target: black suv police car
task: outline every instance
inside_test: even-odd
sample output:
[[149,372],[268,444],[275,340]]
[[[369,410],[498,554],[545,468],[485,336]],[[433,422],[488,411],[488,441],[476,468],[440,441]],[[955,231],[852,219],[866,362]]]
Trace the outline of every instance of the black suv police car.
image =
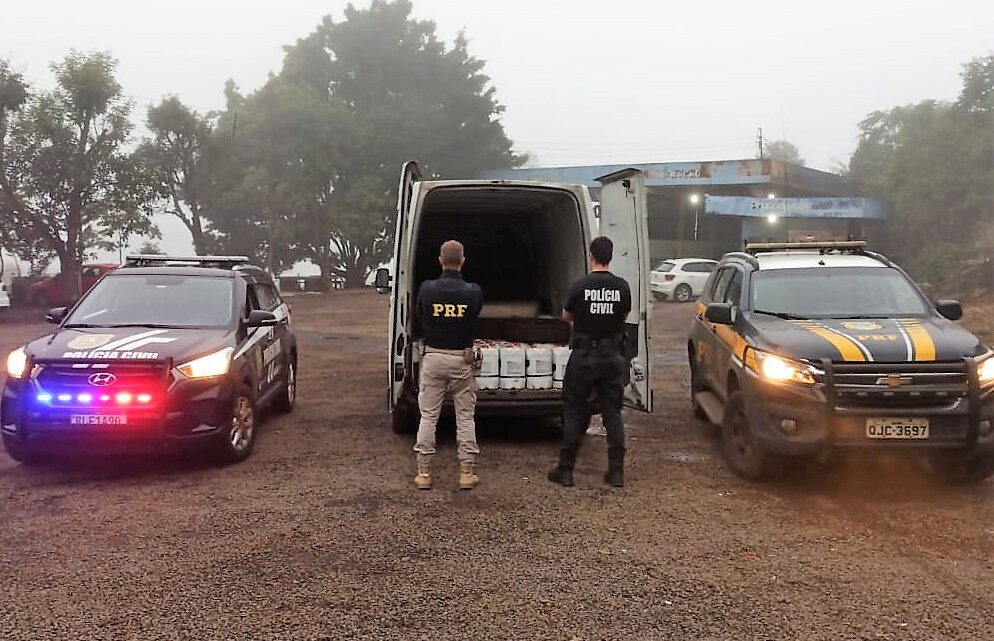
[[296,400],[297,344],[290,326],[290,314],[271,278],[260,268],[249,265],[245,257],[203,256],[192,258],[142,255],[129,257],[125,265],[105,276],[71,308],[51,309],[47,318],[59,328],[8,355],[7,378],[0,407],[0,434],[7,452],[16,460],[31,463],[54,453],[148,451],[189,444],[211,449],[223,462],[237,462],[249,457],[256,439],[258,411],[267,405],[284,412],[292,411]]
[[693,402],[698,415],[720,425],[724,452],[732,470],[751,479],[779,469],[792,458],[822,456],[843,451],[879,452],[883,450],[925,454],[944,472],[960,480],[979,480],[994,474],[994,354],[975,336],[955,323],[963,311],[956,301],[931,302],[899,267],[883,256],[867,251],[863,241],[828,243],[748,245],[747,252],[727,254],[720,262],[699,301],[688,344]]

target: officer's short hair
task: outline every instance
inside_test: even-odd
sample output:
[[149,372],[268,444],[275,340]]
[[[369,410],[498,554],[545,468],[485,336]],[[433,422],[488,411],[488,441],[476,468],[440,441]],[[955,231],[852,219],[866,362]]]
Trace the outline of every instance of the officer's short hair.
[[589,251],[590,255],[600,264],[605,266],[609,265],[613,257],[613,243],[607,236],[599,236],[590,242]]
[[463,261],[464,257],[464,248],[462,244],[455,240],[448,240],[441,245],[440,252],[440,258],[444,267],[459,268]]

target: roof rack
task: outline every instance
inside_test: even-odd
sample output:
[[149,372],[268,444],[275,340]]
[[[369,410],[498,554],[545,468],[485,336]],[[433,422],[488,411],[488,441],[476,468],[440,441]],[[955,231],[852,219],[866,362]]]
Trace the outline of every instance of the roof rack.
[[232,269],[239,265],[249,263],[249,258],[245,256],[215,256],[211,255],[199,256],[175,256],[152,254],[139,254],[126,256],[125,267],[168,266],[194,266],[211,268]]
[[817,250],[823,254],[834,252],[845,253],[866,253],[867,241],[863,240],[850,240],[848,241],[821,241],[786,243],[746,243],[745,248],[746,252],[753,255],[760,252],[768,252],[798,250]]

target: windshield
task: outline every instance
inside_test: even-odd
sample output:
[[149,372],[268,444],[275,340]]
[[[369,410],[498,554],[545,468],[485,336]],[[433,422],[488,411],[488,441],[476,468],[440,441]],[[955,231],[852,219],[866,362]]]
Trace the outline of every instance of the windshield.
[[212,327],[227,326],[231,323],[233,311],[233,279],[221,277],[167,275],[113,275],[107,277],[91,290],[66,321],[67,326],[93,325],[102,327],[126,325],[159,325],[171,327]]
[[751,310],[798,318],[920,317],[929,314],[929,309],[911,282],[897,270],[889,268],[857,267],[835,267],[761,271],[753,274]]
[[675,266],[675,264],[671,262],[664,262],[659,263],[653,271],[661,272],[665,273],[671,271]]

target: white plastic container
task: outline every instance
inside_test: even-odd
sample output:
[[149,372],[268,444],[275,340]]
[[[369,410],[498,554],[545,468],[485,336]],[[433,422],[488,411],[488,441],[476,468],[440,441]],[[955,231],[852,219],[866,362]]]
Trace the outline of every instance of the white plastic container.
[[553,374],[553,358],[552,347],[549,345],[534,345],[526,349],[526,375],[529,377],[551,377]]
[[503,378],[524,378],[526,375],[526,352],[523,346],[517,345],[509,345],[499,347],[499,375]]
[[552,389],[554,383],[552,375],[548,376],[531,376],[527,377],[526,382],[527,389],[538,390],[543,390]]
[[504,390],[521,390],[526,388],[527,379],[524,377],[499,377],[499,389]]
[[480,376],[475,378],[477,390],[497,390],[500,386],[500,378],[495,376],[488,376],[486,377]]
[[481,358],[481,366],[477,376],[483,378],[498,377],[500,374],[500,351],[498,347],[494,346],[482,346],[478,348]]
[[569,359],[571,354],[571,348],[563,346],[558,346],[553,348],[553,374],[554,382],[559,383],[554,387],[561,389]]

